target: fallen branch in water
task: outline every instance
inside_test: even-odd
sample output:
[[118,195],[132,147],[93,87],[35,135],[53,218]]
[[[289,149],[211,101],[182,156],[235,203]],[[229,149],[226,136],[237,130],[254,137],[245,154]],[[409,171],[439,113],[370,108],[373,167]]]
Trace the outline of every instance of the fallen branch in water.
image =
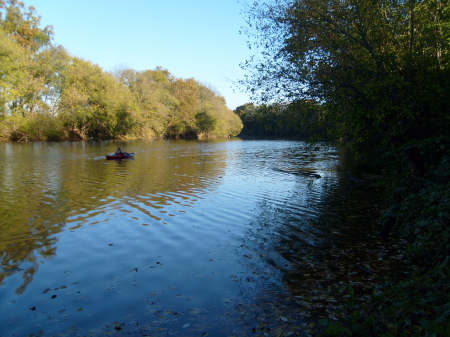
[[274,167],[273,169],[276,171],[293,174],[299,175],[303,175],[316,178],[318,179],[322,177],[314,171],[310,170],[298,169],[289,169]]

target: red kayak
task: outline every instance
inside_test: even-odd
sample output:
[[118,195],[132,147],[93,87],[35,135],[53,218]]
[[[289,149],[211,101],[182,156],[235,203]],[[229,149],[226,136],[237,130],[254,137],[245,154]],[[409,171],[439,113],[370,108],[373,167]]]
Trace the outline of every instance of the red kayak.
[[106,154],[106,159],[123,159],[134,158],[134,153],[129,153],[125,152],[120,155],[114,153],[107,155]]

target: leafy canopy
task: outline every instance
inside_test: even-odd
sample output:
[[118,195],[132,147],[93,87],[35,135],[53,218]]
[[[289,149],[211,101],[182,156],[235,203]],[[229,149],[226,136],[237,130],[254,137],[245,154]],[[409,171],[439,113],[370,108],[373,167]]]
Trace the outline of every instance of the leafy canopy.
[[242,65],[250,74],[240,83],[262,101],[292,101],[311,97],[324,105],[339,127],[341,137],[350,141],[361,148],[370,148],[372,144],[388,146],[399,144],[410,138],[422,138],[443,130],[449,124],[450,90],[449,48],[450,40],[450,5],[447,1],[431,0],[376,0],[275,0],[271,1],[255,1],[247,13],[249,26],[245,31],[259,53]]
[[224,98],[193,79],[177,79],[167,70],[159,67],[154,70],[137,71],[130,69],[119,69],[113,74],[92,63],[70,55],[62,46],[52,45],[52,26],[41,27],[40,18],[33,7],[26,7],[23,2],[16,0],[0,1],[0,138],[18,140],[43,140],[138,137],[224,137],[238,134],[242,128],[242,124],[238,116],[226,107]]

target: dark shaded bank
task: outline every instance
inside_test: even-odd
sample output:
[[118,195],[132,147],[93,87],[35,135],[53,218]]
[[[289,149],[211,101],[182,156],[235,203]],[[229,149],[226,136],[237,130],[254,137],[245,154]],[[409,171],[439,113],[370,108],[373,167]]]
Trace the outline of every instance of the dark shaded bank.
[[401,249],[386,255],[398,261],[389,270],[388,278],[375,277],[372,270],[365,268],[367,274],[373,273],[376,283],[364,302],[358,303],[357,298],[359,285],[348,288],[348,302],[337,322],[321,321],[326,326],[321,335],[334,336],[450,336],[450,225],[450,137],[441,136],[422,141],[411,143],[387,153],[384,158],[384,182],[390,197],[383,220],[384,226],[382,246]]

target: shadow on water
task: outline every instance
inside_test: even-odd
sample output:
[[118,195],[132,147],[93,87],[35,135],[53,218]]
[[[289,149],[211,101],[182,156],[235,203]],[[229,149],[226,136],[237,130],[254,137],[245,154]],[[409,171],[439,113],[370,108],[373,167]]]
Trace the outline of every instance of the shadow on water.
[[[38,323],[43,335],[77,336],[90,334],[203,336],[291,335],[308,336],[312,317],[334,318],[342,307],[349,281],[353,283],[359,297],[365,296],[376,278],[380,277],[381,267],[364,258],[378,248],[376,220],[383,205],[382,192],[369,186],[352,186],[346,179],[347,167],[340,167],[341,157],[334,147],[324,144],[306,144],[302,142],[220,140],[214,141],[145,141],[48,144],[10,144],[2,146],[0,186],[6,192],[0,196],[2,237],[0,241],[0,306],[9,314],[0,320],[9,331],[21,334],[39,333]],[[114,151],[117,146],[136,153],[135,160],[106,161],[104,155]],[[317,171],[320,177],[290,174],[294,170]],[[376,262],[386,258],[387,250],[376,251]]]
[[379,233],[381,227],[379,220],[386,202],[386,195],[374,180],[361,180],[356,183],[345,173],[353,167],[351,161],[345,162],[341,156],[341,164],[335,171],[323,177],[319,183],[312,178],[299,177],[295,188],[289,197],[283,200],[268,197],[259,203],[260,213],[253,219],[242,245],[248,251],[240,263],[251,266],[253,270],[252,281],[258,283],[247,297],[253,299],[250,304],[240,303],[237,308],[244,327],[250,327],[254,333],[285,336],[291,335],[306,336],[316,335],[320,329],[317,324],[320,319],[337,320],[348,305],[368,300],[378,284],[401,265],[404,256],[403,243],[382,242]]

